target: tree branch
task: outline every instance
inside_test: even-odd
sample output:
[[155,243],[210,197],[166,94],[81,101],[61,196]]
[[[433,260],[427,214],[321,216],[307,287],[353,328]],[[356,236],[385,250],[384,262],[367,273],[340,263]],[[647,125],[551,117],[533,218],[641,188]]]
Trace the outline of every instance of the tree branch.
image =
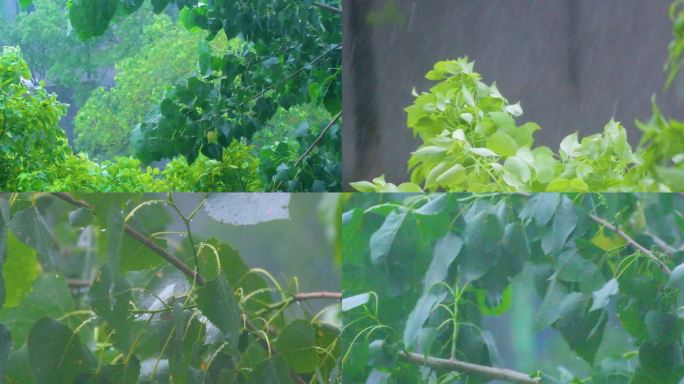
[[[144,235],[125,223],[124,230],[127,234],[140,242],[151,250],[155,252],[195,281],[201,286],[205,283],[201,277],[179,259],[169,253]],[[53,195],[75,206],[91,210],[95,209],[90,204],[82,200],[78,200],[69,194],[60,192],[58,193],[53,193]],[[245,316],[245,324],[250,331],[256,333],[261,345],[268,351],[275,354],[275,349],[261,334],[257,327]],[[305,380],[295,372],[291,370],[290,375],[297,384],[306,384]],[[321,296],[324,294],[318,291],[317,296]]]
[[669,276],[673,273],[657,256],[640,244],[638,243],[627,234],[618,227],[610,223],[604,219],[597,216],[593,214],[589,214],[589,216],[593,221],[602,226],[608,229],[616,234],[620,237],[627,242],[627,244],[639,251],[654,261],[658,265],[662,272]]
[[672,255],[673,253],[677,252],[677,249],[673,247],[668,244],[662,239],[656,235],[650,232],[646,232],[647,235],[651,237],[654,243],[660,250],[669,255]]
[[[163,258],[189,277],[195,281],[201,286],[206,282],[193,270],[189,267],[181,260],[171,254],[163,248],[143,234],[127,224],[124,224],[124,232]],[[61,192],[51,194],[75,206],[91,210],[95,209],[88,203],[82,200],[78,200],[74,198],[70,194]]]
[[340,14],[342,14],[342,9],[337,8],[326,4],[320,3],[313,3],[313,5],[321,9],[335,13]]
[[523,373],[507,369],[487,366],[470,363],[454,359],[445,359],[433,357],[428,357],[426,360],[424,355],[410,352],[402,351],[399,355],[404,361],[416,365],[427,366],[434,369],[448,370],[457,371],[485,376],[492,379],[504,380],[515,383],[532,384],[541,384],[541,378],[533,378]]
[[295,169],[308,155],[320,142],[325,135],[329,130],[341,117],[343,111],[340,111],[328,124],[321,132],[312,144],[307,149],[297,160],[294,165]]
[[341,292],[337,292],[319,291],[321,292],[298,293],[294,295],[294,301],[301,301],[317,299],[330,299],[341,300],[342,296]]

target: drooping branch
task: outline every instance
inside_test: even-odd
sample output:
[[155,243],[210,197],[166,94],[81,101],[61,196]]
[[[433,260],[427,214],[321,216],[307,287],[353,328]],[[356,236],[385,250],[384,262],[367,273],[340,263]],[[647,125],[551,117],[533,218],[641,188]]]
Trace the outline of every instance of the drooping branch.
[[658,258],[655,254],[637,242],[616,225],[610,223],[604,219],[592,214],[588,216],[596,223],[608,229],[616,234],[620,237],[627,242],[627,244],[634,248],[645,255],[649,258],[653,260],[666,275],[670,276],[672,272],[663,261]]
[[[146,236],[127,224],[124,224],[124,232],[163,258],[171,264],[196,282],[201,286],[206,282],[192,269],[181,260],[168,252]],[[82,200],[78,200],[69,194],[61,192],[53,193],[53,195],[75,206],[87,209],[92,211],[95,209],[90,204]]]
[[487,366],[465,362],[455,359],[447,359],[432,357],[425,358],[422,354],[403,351],[398,355],[406,362],[417,365],[426,366],[438,370],[445,370],[456,371],[485,376],[492,379],[503,380],[515,383],[532,384],[541,384],[541,378],[531,378],[530,376],[520,372],[507,369]]
[[[132,237],[162,257],[195,281],[201,286],[206,282],[182,261],[169,253],[144,235],[125,223],[124,228],[125,233]],[[245,315],[245,325],[250,332],[254,333],[264,349],[272,353],[276,353],[275,349],[261,333],[249,318]],[[69,194],[61,193],[53,193],[53,195],[75,206],[87,209],[91,211],[95,209],[88,203],[82,200],[78,200]],[[306,382],[297,372],[290,370],[290,377],[298,384],[306,384]],[[329,292],[314,292],[309,295],[316,297],[326,296],[330,294]],[[79,285],[85,282],[79,281]],[[303,297],[308,296],[305,293]]]

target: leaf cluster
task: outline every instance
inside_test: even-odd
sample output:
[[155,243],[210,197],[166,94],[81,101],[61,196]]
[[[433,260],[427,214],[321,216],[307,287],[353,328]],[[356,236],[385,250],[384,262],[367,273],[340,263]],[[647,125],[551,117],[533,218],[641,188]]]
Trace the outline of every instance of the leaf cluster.
[[[291,308],[299,284],[279,282],[266,270],[249,268],[231,245],[192,231],[192,220],[203,208],[205,200],[188,212],[169,195],[114,194],[44,195],[15,194],[0,196],[0,264],[4,281],[0,281],[0,376],[7,382],[36,383],[96,382],[101,383],[214,383],[218,382],[267,383],[339,382],[337,367],[339,324],[336,304],[318,313],[312,312],[307,304]],[[166,228],[175,215],[185,225],[185,230],[171,233]]]
[[641,191],[666,191],[679,189],[682,170],[677,156],[681,154],[680,144],[671,144],[662,149],[658,144],[681,137],[681,123],[664,120],[654,105],[654,119],[649,123],[640,125],[645,134],[640,146],[635,151],[628,142],[626,130],[617,121],[610,121],[601,133],[580,139],[576,132],[561,140],[557,153],[545,146],[534,147],[534,133],[542,128],[530,121],[519,126],[516,120],[523,112],[519,103],[511,105],[494,84],[488,86],[474,70],[474,63],[465,58],[456,60],[438,62],[426,78],[438,82],[428,92],[416,94],[415,104],[407,108],[407,124],[424,143],[411,155],[408,164],[411,174],[411,182],[397,187],[379,178],[371,182],[358,182],[351,185],[361,191],[434,191],[441,190],[453,192],[533,191],[538,192]]
[[[516,312],[531,312],[536,333],[552,326],[586,365],[570,367],[567,356],[548,356],[534,360],[535,368],[528,367],[531,383],[537,369],[546,383],[608,382],[613,383],[678,383],[684,375],[681,306],[681,288],[684,257],[684,199],[678,195],[596,194],[568,194],[542,193],[529,195],[483,194],[424,195],[420,194],[353,196],[343,217],[343,251],[346,257],[343,263],[344,358],[343,367],[345,378],[355,382],[411,382],[474,383],[492,381],[491,375],[428,365],[428,358],[450,359],[490,368],[498,366],[498,348],[489,328],[505,313],[520,305],[512,291],[523,275],[532,277],[529,281],[541,300],[536,308],[516,308]],[[623,344],[607,346],[604,336],[610,330]],[[410,352],[425,357],[416,360],[405,359]]]

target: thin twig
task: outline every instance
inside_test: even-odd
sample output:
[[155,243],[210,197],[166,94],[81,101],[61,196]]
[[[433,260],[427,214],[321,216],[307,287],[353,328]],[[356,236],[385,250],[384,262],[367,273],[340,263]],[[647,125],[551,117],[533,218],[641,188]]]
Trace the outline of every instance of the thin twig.
[[[326,56],[332,52],[340,48],[343,45],[340,43],[329,49],[324,52],[310,62],[300,68],[294,72],[277,82],[264,89],[251,98],[250,101],[253,101],[259,98],[271,90],[274,89],[292,79],[296,77],[311,67]],[[241,107],[246,103],[243,103],[239,106]]]
[[604,219],[592,214],[588,215],[593,221],[602,226],[608,229],[616,234],[620,237],[627,242],[627,244],[639,251],[654,261],[658,265],[662,272],[669,276],[673,273],[657,256],[640,244],[638,243],[627,234],[618,227],[610,223]]
[[341,300],[342,294],[339,292],[320,291],[320,292],[297,293],[293,297],[295,301],[301,301],[317,299],[330,299]]
[[662,251],[667,254],[671,255],[676,252],[678,250],[668,244],[662,239],[656,235],[652,233],[648,232],[646,232],[647,235],[651,237],[655,245]]
[[321,9],[329,11],[334,13],[341,14],[342,14],[342,9],[331,6],[326,4],[320,3],[313,3],[313,5]]
[[92,283],[90,280],[72,279],[68,279],[67,282],[68,287],[73,289],[84,288],[90,287]]
[[[192,269],[186,265],[183,261],[174,256],[146,236],[127,224],[124,224],[124,232],[141,243],[151,250],[156,253],[182,272],[195,281],[201,286],[206,282]],[[88,203],[82,200],[78,200],[69,194],[61,192],[51,194],[75,206],[91,210],[95,209]]]
[[[328,131],[340,118],[342,114],[341,110],[328,124],[322,131],[319,135],[315,140],[307,149],[296,161],[293,166],[293,168],[297,168],[306,157],[320,142],[324,136]],[[280,180],[278,183],[271,191],[277,191],[281,186],[284,180]],[[297,175],[300,173],[298,171]]]
[[322,131],[312,144],[307,149],[297,160],[294,165],[295,168],[303,161],[314,148],[318,145],[325,135],[334,124],[340,119],[342,115],[342,111],[339,111],[334,117]]
[[433,357],[427,357],[427,360],[424,355],[410,352],[403,351],[398,355],[406,362],[417,365],[426,366],[435,369],[458,371],[473,374],[481,375],[493,379],[503,380],[516,383],[531,384],[537,384],[541,383],[541,378],[532,378],[526,374],[508,369],[492,367],[465,362],[455,359],[445,359]]

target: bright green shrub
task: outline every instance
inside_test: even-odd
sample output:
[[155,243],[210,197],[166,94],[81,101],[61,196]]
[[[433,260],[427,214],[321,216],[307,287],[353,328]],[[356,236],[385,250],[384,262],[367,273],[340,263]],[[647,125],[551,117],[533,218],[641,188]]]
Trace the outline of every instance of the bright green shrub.
[[[682,127],[678,122],[666,122],[658,113],[650,124],[640,124],[646,135],[638,149],[633,151],[628,141],[626,131],[619,122],[611,121],[606,125],[603,132],[580,139],[576,132],[561,141],[557,154],[549,147],[534,147],[534,133],[541,128],[536,123],[528,122],[520,125],[515,121],[523,112],[519,104],[511,104],[500,93],[495,84],[487,85],[473,69],[475,64],[466,58],[455,60],[438,62],[425,78],[439,82],[427,92],[415,95],[415,103],[406,109],[408,127],[424,142],[412,155],[408,163],[411,174],[411,182],[396,186],[386,183],[382,177],[370,182],[360,182],[351,184],[357,189],[364,192],[401,190],[405,191],[436,190],[482,192],[505,191],[566,191],[570,192],[605,191],[666,191],[683,188],[680,180],[684,179],[684,162],[677,162],[674,153],[682,153]],[[664,150],[657,144],[673,140]]]
[[58,127],[58,122],[66,110],[66,106],[57,101],[55,96],[46,92],[42,85],[36,88],[30,87],[24,83],[31,80],[31,74],[18,48],[4,47],[0,56],[0,191],[10,191],[16,189],[16,177],[23,172],[29,172],[40,169],[64,159],[70,152],[64,132]]
[[177,157],[169,163],[163,173],[164,180],[164,190],[181,191],[249,192],[262,190],[262,186],[258,171],[259,163],[258,159],[251,155],[252,147],[238,141],[233,141],[229,147],[224,149],[222,162],[200,155],[196,161],[189,165],[186,158],[182,156]]
[[113,160],[98,163],[91,160],[84,154],[66,156],[63,161],[52,163],[39,170],[23,173],[18,176],[17,191],[37,191],[54,192],[58,191],[79,192],[150,192],[173,191],[210,191],[214,192],[257,191],[262,189],[258,168],[259,164],[258,159],[251,155],[252,148],[239,142],[234,142],[224,153],[223,161],[219,162],[202,156],[190,166],[184,157],[179,157],[171,161],[163,171],[149,166],[144,168],[140,160],[129,157],[118,157]]
[[135,158],[120,157],[112,161],[106,161],[101,164],[92,161],[84,154],[66,156],[64,161],[51,164],[44,169],[19,175],[18,180],[19,191],[35,191],[56,192],[61,191],[72,192],[147,192],[164,191],[163,183],[158,177],[160,173],[159,169],[150,167],[141,170],[141,162]]

